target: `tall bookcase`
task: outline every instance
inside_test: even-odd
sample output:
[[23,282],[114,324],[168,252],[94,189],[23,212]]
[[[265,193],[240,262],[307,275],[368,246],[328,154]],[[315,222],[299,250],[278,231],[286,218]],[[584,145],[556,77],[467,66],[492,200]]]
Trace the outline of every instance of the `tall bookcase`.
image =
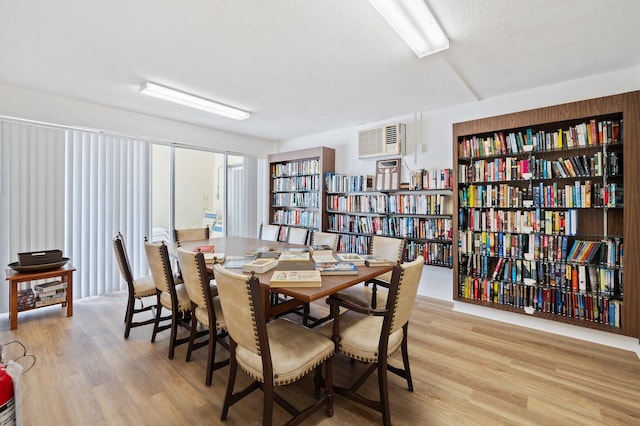
[[[351,176],[330,174],[325,177],[327,192],[328,232],[340,233],[339,251],[367,254],[372,234],[407,239],[406,261],[411,261],[421,254],[425,257],[425,264],[452,268],[452,199],[453,193],[448,183],[445,189],[431,189],[380,191],[366,190],[370,185],[358,185],[367,180],[367,176]],[[343,181],[349,184],[336,184]]]
[[640,91],[621,94],[453,124],[454,186],[458,192],[454,200],[454,247],[453,254],[454,300],[462,301],[631,336],[639,337],[640,309],[640,265],[637,254],[640,249],[640,226],[635,218],[640,202]]
[[327,229],[327,214],[324,206],[326,195],[323,182],[323,178],[326,172],[333,172],[335,167],[335,149],[326,147],[320,147],[280,153],[268,155],[269,168],[270,196],[269,223],[297,227],[303,227],[318,230]]

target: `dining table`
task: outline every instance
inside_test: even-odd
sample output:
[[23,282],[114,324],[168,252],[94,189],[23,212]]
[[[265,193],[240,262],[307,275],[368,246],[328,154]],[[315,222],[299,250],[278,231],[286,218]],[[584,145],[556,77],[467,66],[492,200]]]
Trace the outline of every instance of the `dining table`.
[[[386,265],[382,266],[375,266],[359,265],[357,274],[349,275],[322,275],[321,287],[283,287],[271,288],[270,281],[275,269],[262,273],[255,273],[263,292],[263,302],[267,318],[271,318],[288,312],[300,306],[329,296],[356,284],[372,279],[393,269],[393,266]],[[303,249],[307,246],[282,242],[243,237],[222,237],[216,238],[197,240],[168,244],[169,253],[177,258],[177,250],[178,246],[186,250],[196,250],[200,247],[213,246],[213,250],[217,253],[225,253],[225,259],[230,257],[255,256],[258,252],[271,251],[283,251]],[[273,292],[290,297],[272,306],[269,295]],[[242,269],[230,269],[235,272],[242,273]],[[243,273],[249,277],[251,273]]]

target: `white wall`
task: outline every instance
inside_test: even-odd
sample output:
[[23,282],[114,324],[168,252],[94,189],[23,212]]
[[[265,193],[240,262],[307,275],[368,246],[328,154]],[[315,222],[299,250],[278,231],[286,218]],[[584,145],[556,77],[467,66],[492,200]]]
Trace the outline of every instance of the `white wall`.
[[[451,168],[453,159],[452,142],[452,124],[469,120],[581,100],[631,91],[640,90],[640,66],[620,71],[562,83],[455,106],[443,109],[390,118],[384,121],[282,141],[280,145],[280,152],[323,145],[336,148],[336,172],[348,174],[375,174],[375,159],[357,160],[358,131],[399,122],[407,124],[407,150],[402,172],[403,182],[408,182],[409,172],[405,169],[424,169]],[[451,270],[443,268],[425,266],[419,293],[431,297],[447,300],[453,300],[453,279]]]
[[95,129],[135,136],[182,143],[259,156],[265,156],[275,150],[278,142],[226,132],[159,118],[129,111],[86,102],[0,83],[0,115],[61,125]]

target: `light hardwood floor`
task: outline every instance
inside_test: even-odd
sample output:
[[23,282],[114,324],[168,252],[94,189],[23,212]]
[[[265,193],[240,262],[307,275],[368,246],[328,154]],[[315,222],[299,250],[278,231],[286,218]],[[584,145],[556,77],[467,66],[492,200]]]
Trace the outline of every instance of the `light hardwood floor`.
[[[482,425],[493,424],[542,425],[619,425],[640,424],[640,362],[635,353],[458,313],[441,304],[419,297],[409,327],[409,347],[415,392],[406,391],[406,382],[393,374],[389,375],[392,422],[399,425]],[[38,359],[36,367],[23,376],[25,425],[187,425],[218,424],[229,367],[215,371],[212,388],[204,386],[205,348],[195,352],[190,363],[184,363],[186,347],[178,347],[174,360],[167,360],[168,332],[162,333],[155,344],[150,343],[151,326],[134,328],[128,341],[123,339],[124,292],[74,302],[74,316],[67,319],[57,306],[19,314],[19,329],[10,332],[8,316],[0,316],[0,343],[19,338]],[[328,419],[320,410],[304,424],[344,424],[373,425],[381,423],[377,413],[336,396],[334,417]],[[230,409],[227,425],[260,424],[263,396],[258,390]],[[334,370],[336,383],[344,383],[364,366],[338,358]],[[286,388],[284,395],[304,404],[312,389],[310,379]],[[288,414],[277,406],[273,424],[283,424]],[[375,395],[375,377],[370,380],[371,396]],[[240,372],[238,385],[249,382]],[[313,305],[313,310],[318,313],[325,306]],[[397,364],[401,357],[396,354],[393,359]],[[227,356],[222,348],[218,356]]]

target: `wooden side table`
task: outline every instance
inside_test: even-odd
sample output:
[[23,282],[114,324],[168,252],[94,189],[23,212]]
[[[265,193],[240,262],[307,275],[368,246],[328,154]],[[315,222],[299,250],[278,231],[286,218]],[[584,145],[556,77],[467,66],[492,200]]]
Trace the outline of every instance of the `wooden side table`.
[[[62,281],[67,283],[66,294],[66,301],[60,302],[62,306],[67,308],[67,317],[73,316],[73,272],[77,269],[68,263],[62,267],[54,270],[42,272],[20,273],[10,269],[6,269],[6,280],[9,281],[10,287],[9,297],[10,303],[9,309],[11,330],[17,329],[18,321],[18,283],[25,282],[54,278],[58,278]],[[33,307],[24,310],[38,309],[40,307]]]

